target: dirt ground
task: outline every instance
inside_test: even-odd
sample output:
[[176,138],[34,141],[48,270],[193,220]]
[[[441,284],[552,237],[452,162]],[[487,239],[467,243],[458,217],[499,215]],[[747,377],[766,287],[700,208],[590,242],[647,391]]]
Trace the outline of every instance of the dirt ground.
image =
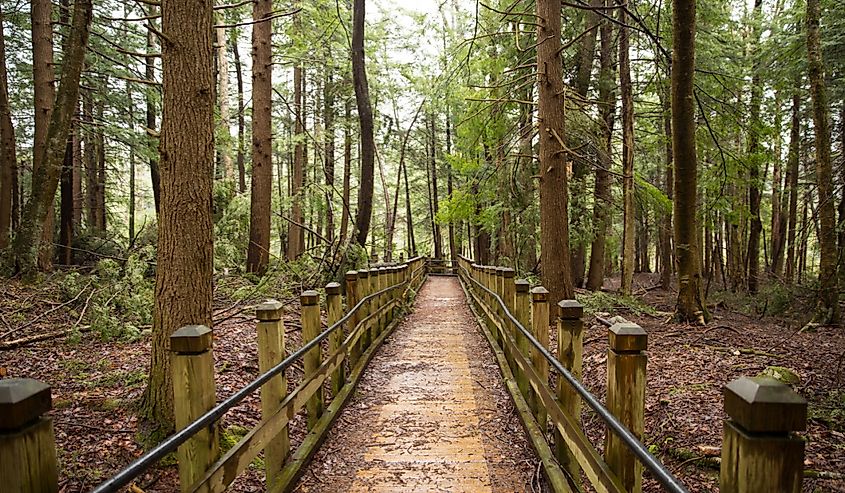
[[[735,377],[756,375],[770,365],[791,368],[801,379],[793,388],[810,401],[805,468],[830,477],[806,477],[805,492],[845,492],[845,481],[838,479],[845,470],[845,407],[842,400],[845,371],[845,328],[827,327],[804,333],[784,319],[739,314],[730,303],[713,308],[714,319],[706,328],[668,323],[666,315],[639,315],[620,305],[607,310],[641,324],[649,334],[649,352],[645,442],[693,492],[718,491],[717,470],[713,468],[713,448],[720,445],[723,418],[721,388]],[[78,341],[58,339],[0,352],[0,377],[31,377],[53,385],[54,419],[60,467],[60,492],[86,491],[142,454],[135,407],[145,387],[150,345],[145,338],[135,342],[104,342],[89,332]],[[254,322],[249,304],[233,305],[230,299],[216,300],[214,349],[218,399],[226,397],[258,375]],[[68,306],[40,315],[62,304],[48,292],[34,290],[12,281],[0,284],[0,342],[75,325],[80,306]],[[465,335],[463,342],[468,359],[476,405],[482,410],[479,422],[484,440],[501,435],[519,441],[523,432],[497,379],[489,380],[498,371],[484,340]],[[585,337],[584,382],[591,391],[603,399],[606,375],[607,328],[588,320]],[[661,312],[671,312],[675,293],[649,288],[657,283],[653,276],[637,276],[635,292],[647,303]],[[223,418],[223,428],[235,433],[256,423],[260,414],[257,394]],[[159,465],[137,480],[145,491],[176,492],[174,465]],[[295,299],[286,299],[288,348],[299,346],[298,304]],[[263,473],[254,465],[233,486],[232,491],[263,491]],[[582,418],[592,442],[601,447],[605,428],[586,410]],[[376,373],[368,372],[357,395],[348,408],[352,412],[364,412],[355,405],[366,390],[379,387]],[[532,481],[536,460],[529,456],[516,465],[519,481]],[[376,362],[402,347],[397,338],[404,337],[401,326],[376,358]],[[290,427],[294,445],[302,439],[304,425],[298,416]],[[432,311],[430,322],[455,323],[441,307]],[[478,397],[478,381],[490,390],[490,402]],[[310,471],[304,484],[316,489],[320,483]],[[295,368],[288,376],[294,384],[301,377],[301,370]],[[645,483],[647,491],[660,491],[647,475]],[[499,409],[503,410],[508,419],[498,423]],[[324,447],[319,456],[331,455],[333,449]],[[342,417],[338,425],[348,429],[349,421]],[[492,418],[492,428],[484,428]]]

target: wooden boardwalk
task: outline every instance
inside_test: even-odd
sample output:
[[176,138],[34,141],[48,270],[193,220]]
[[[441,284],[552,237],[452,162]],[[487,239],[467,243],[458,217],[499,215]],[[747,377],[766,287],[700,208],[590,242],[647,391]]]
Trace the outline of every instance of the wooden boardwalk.
[[500,378],[492,356],[467,306],[458,281],[454,278],[432,277],[421,290],[414,311],[396,330],[372,361],[354,399],[340,418],[303,478],[297,492],[386,492],[461,491],[466,492],[529,491],[536,463]]

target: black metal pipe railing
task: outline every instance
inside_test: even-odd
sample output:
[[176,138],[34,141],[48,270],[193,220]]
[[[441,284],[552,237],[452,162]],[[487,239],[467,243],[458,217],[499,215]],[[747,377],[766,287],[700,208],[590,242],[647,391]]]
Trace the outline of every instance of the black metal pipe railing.
[[176,449],[204,428],[211,425],[244,399],[270,380],[290,367],[294,362],[323,341],[333,332],[344,325],[356,311],[372,299],[399,287],[409,284],[419,270],[424,269],[424,264],[411,272],[408,280],[390,286],[375,293],[369,295],[361,300],[340,319],[317,336],[294,352],[281,362],[263,374],[181,430],[170,436],[133,462],[114,476],[94,488],[90,493],[112,493],[117,492],[154,464]]
[[[613,414],[602,405],[600,401],[583,386],[533,335],[513,316],[500,296],[469,275],[464,276],[495,299],[502,308],[502,312],[508,319],[530,342],[545,358],[550,364],[584,400],[635,455],[645,468],[649,470],[666,490],[675,493],[688,493],[677,478],[669,472],[663,464],[649,452],[645,445],[640,442]],[[462,271],[469,274],[466,268],[461,266]]]

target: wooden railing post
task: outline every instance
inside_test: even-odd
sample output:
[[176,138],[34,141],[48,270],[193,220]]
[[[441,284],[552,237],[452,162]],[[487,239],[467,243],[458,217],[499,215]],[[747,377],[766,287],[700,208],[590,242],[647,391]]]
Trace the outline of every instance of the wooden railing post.
[[720,492],[725,493],[757,493],[772,492],[799,493],[802,489],[804,454],[804,441],[793,432],[806,430],[807,410],[807,401],[787,386],[773,379],[764,377],[752,378],[743,377],[730,382],[723,390],[724,408],[730,419],[724,421],[720,482]]
[[[530,330],[530,320],[531,314],[529,289],[531,284],[526,280],[520,279],[518,280],[506,283],[514,286],[514,298],[512,302],[512,313],[522,326]],[[537,404],[534,393],[527,375],[524,371],[520,370],[513,360],[510,365],[516,378],[518,386],[524,398],[536,416]],[[520,332],[516,326],[511,326],[512,335],[519,351],[528,363],[532,361],[530,344],[527,338]]]
[[[349,311],[353,309],[361,299],[358,284],[358,271],[347,271],[345,275],[346,293],[346,310]],[[349,349],[349,365],[350,369],[355,367],[360,357],[361,352],[360,343],[355,343]],[[361,318],[363,310],[359,310],[351,315],[347,327],[347,336],[353,332]]]
[[[362,269],[358,271],[358,289],[359,301],[368,297],[370,293],[370,271],[367,269]],[[359,338],[359,348],[362,353],[368,349],[370,340],[369,327],[372,322],[368,320],[364,322],[361,327],[361,334]],[[374,309],[374,302],[370,300],[363,304],[358,320],[364,321]]]
[[0,475],[3,491],[26,493],[54,493],[58,491],[58,473],[55,442],[52,418],[44,416],[52,407],[51,386],[36,380],[15,378],[0,380]]
[[[317,291],[309,290],[302,293],[300,298],[301,304],[302,341],[303,345],[315,339],[321,332],[319,297]],[[308,416],[307,425],[308,430],[313,429],[323,413],[324,404],[322,385],[307,402],[306,407]],[[321,363],[321,348],[319,344],[304,354],[304,380],[314,376]]]
[[[545,348],[549,349],[549,326],[548,322],[549,318],[548,290],[542,286],[537,286],[531,290],[531,305],[532,309],[531,320],[531,329],[533,334],[539,343]],[[532,363],[538,375],[542,381],[548,384],[549,380],[549,364],[545,357],[540,352],[535,350],[532,355]],[[535,396],[537,407],[535,416],[540,426],[541,430],[545,432],[547,428],[547,413],[540,399]]]
[[[575,300],[562,300],[558,302],[558,319],[557,323],[558,339],[558,359],[561,363],[574,377],[580,381],[582,377],[583,353],[583,306]],[[581,400],[579,396],[563,377],[558,377],[557,382],[557,389],[558,401],[565,412],[576,422],[580,421]],[[554,433],[556,454],[558,461],[569,473],[573,477],[579,477],[579,466],[558,429]]]
[[[275,300],[270,300],[257,307],[256,311],[259,372],[263,374],[281,362],[285,356],[285,330],[283,322],[283,305]],[[281,471],[290,448],[287,425],[283,430],[269,442],[265,449],[265,460],[266,482],[268,490],[275,484],[277,476]],[[287,379],[283,373],[274,377],[262,386],[260,391],[262,419],[267,419],[276,413],[287,394]]]
[[[207,326],[184,326],[170,335],[172,373],[174,392],[174,413],[176,430],[181,430],[215,406],[216,401],[212,347],[212,332]],[[181,492],[187,492],[196,481],[200,479],[217,458],[219,449],[217,426],[213,425],[200,431],[177,449],[177,458]]]
[[[643,352],[647,349],[647,334],[639,325],[628,322],[614,324],[608,331],[609,345],[607,360],[607,409],[641,441],[644,431],[644,417],[647,355]],[[630,450],[615,433],[610,432],[606,433],[605,459],[608,465],[617,475],[628,492],[637,493],[642,492],[642,466]]]
[[[341,285],[336,282],[331,282],[325,287],[327,308],[327,322],[330,327],[338,322],[343,316],[341,289]],[[333,373],[331,379],[331,386],[332,396],[336,396],[342,388],[345,382],[344,365],[341,364]],[[338,327],[329,337],[329,353],[333,354],[339,350],[343,342],[344,336],[342,327]]]

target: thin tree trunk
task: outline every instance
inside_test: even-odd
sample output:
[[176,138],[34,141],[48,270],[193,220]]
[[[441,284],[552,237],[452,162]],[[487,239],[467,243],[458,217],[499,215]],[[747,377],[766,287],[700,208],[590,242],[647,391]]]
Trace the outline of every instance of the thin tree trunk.
[[214,87],[212,33],[212,0],[162,0],[162,31],[169,41],[162,44],[163,92],[161,138],[161,199],[158,226],[158,249],[150,375],[141,406],[142,414],[159,430],[167,432],[173,429],[173,400],[169,344],[169,337],[175,330],[187,325],[205,325],[210,327],[212,323],[212,273],[213,255],[212,190],[214,151]]
[[431,143],[431,153],[430,157],[431,173],[432,203],[432,223],[434,243],[434,254],[436,259],[441,259],[443,254],[442,243],[442,237],[440,225],[436,222],[436,217],[439,212],[439,191],[437,181],[437,170],[436,121],[433,114],[430,115],[431,127],[430,133]]
[[636,230],[635,225],[634,180],[634,124],[633,91],[631,79],[629,46],[630,30],[623,25],[627,22],[627,13],[621,7],[618,11],[621,25],[619,39],[619,83],[622,103],[621,110],[623,138],[622,144],[623,202],[623,236],[621,294],[630,295],[632,291],[634,268],[634,254]]
[[[661,104],[663,111],[663,125],[665,145],[665,169],[664,180],[666,196],[671,202],[673,198],[673,159],[671,114],[670,101],[671,97],[669,84],[660,94]],[[672,260],[672,218],[671,209],[662,215],[662,221],[660,233],[661,262],[660,279],[662,289],[667,290],[671,288],[671,280],[674,267]]]
[[790,143],[787,161],[787,168],[786,185],[788,193],[788,216],[787,249],[785,280],[787,284],[792,284],[795,278],[796,266],[795,246],[797,217],[799,158],[801,133],[800,126],[801,121],[800,116],[800,78],[796,81],[796,85],[792,98]]
[[[294,150],[294,164],[292,178],[291,200],[292,198],[291,217],[293,222],[288,225],[287,250],[287,260],[295,260],[303,253],[304,232],[299,224],[303,224],[303,214],[302,210],[304,177],[304,169],[306,158],[304,126],[305,84],[302,65],[298,63],[293,67],[294,91],[294,139],[295,143]],[[301,33],[301,21],[298,13],[295,22],[295,30]]]
[[819,21],[821,11],[820,0],[807,0],[807,38],[809,69],[809,78],[813,107],[816,159],[816,175],[819,198],[818,215],[820,224],[819,231],[820,256],[818,304],[813,322],[821,324],[835,324],[839,322],[840,313],[838,300],[837,277],[837,255],[835,210],[831,150],[831,138],[830,111],[825,80]]
[[599,87],[600,141],[603,147],[600,152],[601,160],[595,171],[594,200],[592,221],[595,229],[595,234],[591,247],[590,263],[586,288],[594,291],[602,287],[607,267],[606,258],[606,241],[611,219],[611,184],[610,169],[612,165],[612,134],[615,121],[614,68],[613,43],[613,24],[608,20],[603,20],[600,29],[601,38]]
[[72,245],[74,234],[73,211],[74,204],[73,187],[73,141],[74,125],[71,123],[71,132],[68,134],[64,158],[60,176],[60,216],[59,255],[60,263],[67,265],[71,265],[73,260],[72,249]]
[[[129,164],[130,168],[129,175],[129,202],[128,206],[129,224],[129,239],[130,245],[134,243],[135,236],[136,204],[136,183],[135,176],[136,172],[135,153],[134,145],[130,144],[129,149]],[[135,115],[134,102],[131,87],[127,82],[127,98],[129,102],[129,116],[131,129],[134,133],[135,127]]]
[[46,144],[42,153],[42,166],[32,174],[32,194],[22,210],[21,226],[18,230],[13,246],[18,270],[26,276],[34,274],[40,255],[44,230],[47,224],[47,216],[54,200],[59,181],[66,150],[67,139],[71,126],[71,122],[78,100],[80,80],[88,38],[92,9],[91,0],[78,0],[75,4],[69,41],[63,59],[63,68],[55,105],[51,114],[46,136]]
[[[760,238],[762,231],[762,222],[760,216],[760,210],[761,194],[759,180],[760,171],[758,161],[758,156],[762,151],[760,145],[760,114],[762,94],[761,69],[761,57],[755,57],[751,86],[751,97],[749,106],[750,120],[750,128],[748,138],[748,149],[751,162],[749,173],[749,202],[750,224],[748,245],[747,270],[747,288],[750,293],[757,293],[759,284]],[[755,0],[754,11],[755,24],[761,21],[762,5],[762,0]],[[761,28],[756,26],[753,43],[759,46]]]
[[235,178],[231,149],[231,137],[229,125],[230,119],[229,88],[229,74],[227,50],[227,38],[225,28],[215,28],[216,36],[216,58],[218,70],[217,75],[218,79],[217,94],[219,102],[220,120],[220,129],[218,147],[222,161],[225,180],[234,182]]
[[238,142],[237,157],[238,179],[238,189],[241,194],[246,192],[245,150],[245,114],[244,93],[243,74],[238,46],[239,38],[237,30],[233,30],[232,33],[233,38],[231,43],[236,71],[238,106]]
[[340,238],[340,244],[345,245],[348,232],[348,228],[350,215],[350,188],[352,152],[352,139],[350,126],[351,116],[351,101],[346,97],[344,105],[344,163],[343,186],[342,195],[343,207],[341,215]]
[[539,145],[541,242],[543,284],[549,291],[551,300],[571,299],[574,295],[571,272],[569,242],[567,155],[564,149],[566,135],[564,125],[565,104],[561,54],[561,0],[537,0],[537,15],[539,19],[537,30],[537,57],[539,93],[538,120],[540,131]]
[[102,125],[105,102],[101,101],[97,108],[97,122],[100,123],[96,128],[97,154],[97,177],[96,198],[97,202],[96,209],[96,227],[98,231],[104,234],[106,233],[106,200],[105,196],[106,180],[106,150],[104,129]]
[[16,169],[17,163],[15,134],[10,111],[5,44],[5,32],[3,27],[4,15],[0,5],[0,250],[6,249],[9,245],[13,214]]
[[[149,163],[155,210],[158,215],[160,208],[160,176],[159,163],[157,157],[157,152],[150,153]],[[153,90],[148,89],[146,99],[146,125],[148,133],[155,133],[156,125],[156,105]],[[154,80],[155,76],[155,58],[151,55],[146,57],[145,62],[145,76],[147,80]],[[147,46],[147,53],[152,54],[155,47],[155,38],[152,30],[148,30],[146,48]],[[155,8],[151,7],[145,15],[155,15]],[[153,142],[156,148],[155,138],[153,137]]]
[[[456,243],[456,239],[454,222],[450,219],[448,226],[448,233],[450,249],[450,260],[455,261],[457,260],[458,250]],[[446,114],[446,152],[447,156],[450,156],[452,151],[451,116],[449,107],[447,105]],[[451,164],[449,164],[447,159],[446,167],[447,177],[447,189],[448,199],[452,201],[453,187],[453,174]]]
[[697,202],[697,160],[695,134],[695,115],[693,93],[695,66],[695,0],[673,0],[673,61],[671,70],[672,88],[672,115],[674,166],[674,233],[678,272],[679,291],[676,308],[676,318],[683,321],[707,322],[710,317],[705,304],[698,251],[696,206]]
[[369,233],[373,204],[374,182],[374,157],[375,152],[373,115],[370,100],[365,64],[364,38],[365,30],[365,0],[353,0],[352,65],[353,78],[360,126],[361,151],[360,155],[361,169],[359,184],[357,214],[355,227],[356,231],[355,242],[364,248]]
[[252,143],[252,166],[250,228],[250,237],[247,255],[247,272],[264,274],[269,264],[271,198],[272,184],[272,129],[271,125],[272,87],[272,21],[264,18],[272,15],[272,0],[257,0],[253,5],[253,19],[257,21],[262,20],[253,26],[252,41]]
[[[334,216],[333,201],[335,182],[335,152],[334,105],[335,88],[332,78],[331,68],[325,67],[324,94],[324,155],[324,162],[326,213],[326,239],[333,244],[334,238]],[[327,59],[330,59],[331,53],[327,52]]]
[[783,100],[780,89],[776,92],[774,126],[775,130],[774,141],[774,163],[772,179],[772,200],[771,207],[772,211],[771,224],[771,251],[772,259],[770,272],[776,279],[782,275],[783,266],[785,239],[785,231],[786,218],[782,210],[782,193],[783,169],[781,157],[782,151],[782,110]]

